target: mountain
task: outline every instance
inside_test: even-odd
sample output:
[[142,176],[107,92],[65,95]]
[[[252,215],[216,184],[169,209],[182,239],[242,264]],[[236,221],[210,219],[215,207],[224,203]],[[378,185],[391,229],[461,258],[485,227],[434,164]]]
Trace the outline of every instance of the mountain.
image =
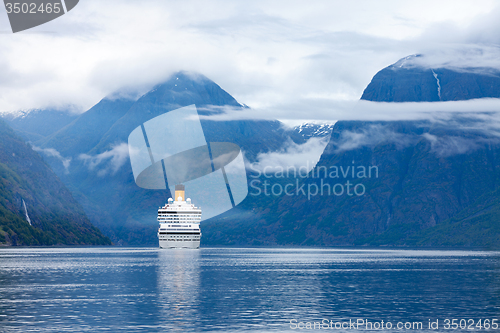
[[[250,175],[250,195],[238,208],[205,222],[203,245],[266,246],[344,246],[348,245],[393,246],[422,246],[426,247],[451,246],[490,248],[500,248],[500,148],[499,131],[485,114],[479,116],[455,114],[448,119],[439,121],[404,121],[382,122],[340,121],[335,124],[329,142],[316,166],[306,175],[287,174],[288,177],[265,177],[257,172]],[[500,89],[495,69],[484,69],[474,72],[469,69],[430,69],[406,64],[414,57],[408,57],[377,73],[363,94],[363,99],[386,102],[456,100],[483,97],[496,97]],[[433,70],[437,74],[441,84],[440,99]]]
[[447,101],[465,100],[490,97],[495,98],[500,98],[500,71],[494,68],[474,67],[463,68],[451,67],[430,68],[421,64],[425,62],[425,55],[413,55],[404,58],[378,72],[373,78],[362,94],[361,100],[384,102],[424,102]]
[[5,122],[0,120],[0,244],[9,245],[110,245],[111,241],[90,223],[82,208],[76,201],[68,190],[38,154],[18,136],[14,132]]
[[[457,246],[497,248],[500,243],[500,202],[499,195],[500,149],[499,134],[495,127],[474,116],[457,114],[443,121],[402,121],[384,122],[338,121],[333,127],[310,124],[304,124],[290,131],[278,121],[201,121],[208,142],[235,142],[242,148],[248,163],[249,195],[241,204],[221,215],[203,222],[202,245],[267,246],[328,246],[351,245],[392,246]],[[214,82],[201,75],[179,72],[136,100],[106,98],[69,124],[35,142],[36,149],[45,154],[45,158],[82,206],[92,222],[118,245],[156,245],[156,209],[171,195],[166,191],[145,190],[135,186],[126,145],[128,134],[140,124],[161,114],[193,103],[205,114],[217,112],[221,107],[236,113],[244,107]],[[443,100],[457,100],[475,98],[479,90],[483,97],[494,97],[492,91],[500,90],[493,69],[431,69],[432,80],[428,80],[428,69],[415,63],[409,66],[410,57],[392,65],[391,80],[382,83],[376,75],[365,92],[376,91],[380,95],[363,95],[365,99],[389,101],[430,101],[434,93]],[[272,176],[255,167],[267,159],[268,163],[292,163],[299,158],[306,158],[298,145],[331,132],[330,140],[318,163],[307,173],[291,164]],[[450,71],[463,83],[452,83]],[[377,82],[381,88],[372,89]]]
[[17,133],[19,135],[29,141],[37,141],[59,130],[73,121],[78,117],[78,115],[64,110],[50,109],[37,109],[33,110],[23,111],[12,114],[5,114],[3,118]]
[[[297,178],[298,184],[290,178],[281,183],[274,181],[281,189],[290,184],[289,195],[282,195],[275,199],[260,192],[261,206],[245,201],[239,212],[229,212],[204,227],[205,244],[216,245],[304,245],[325,246],[358,245],[451,246],[498,246],[500,239],[500,196],[500,140],[476,131],[455,129],[426,122],[343,122],[336,124],[330,141],[317,165],[305,178]],[[255,184],[263,192],[262,181]]]
[[[244,107],[218,85],[204,76],[196,73],[179,72],[172,75],[166,82],[156,85],[153,89],[142,96],[137,101],[122,99],[104,99],[79,117],[73,123],[45,138],[34,142],[42,148],[54,148],[64,156],[71,156],[75,157],[83,153],[101,153],[110,149],[118,142],[126,142],[131,131],[143,123],[166,112],[188,105],[195,104],[202,114],[209,114],[216,111],[209,111],[218,107],[230,107],[236,112]],[[228,141],[248,146],[246,152],[248,156],[254,156],[259,152],[277,148],[281,145],[281,141],[289,137],[298,142],[304,142],[303,136],[295,133],[288,133],[279,121],[218,121],[202,120],[202,124],[207,140],[212,141]],[[275,136],[281,137],[276,143],[269,139]],[[260,144],[264,139],[271,147]],[[255,141],[256,144],[248,144],[248,140]]]
[[[62,156],[73,155],[73,152],[87,152],[94,148],[115,122],[125,115],[134,102],[130,100],[121,98],[115,99],[105,98],[89,110],[78,117],[69,124],[57,131],[52,132],[51,134],[40,140],[36,141],[36,144],[44,148],[49,148],[56,149]],[[45,117],[51,118],[50,114]]]
[[[166,112],[188,105],[195,104],[202,114],[216,113],[221,108],[230,108],[232,113],[246,108],[214,82],[199,74],[183,72],[178,72],[136,100],[106,98],[61,129],[32,143],[44,156],[47,161],[83,207],[92,222],[118,245],[157,245],[156,228],[156,212],[158,207],[166,202],[170,195],[167,191],[148,190],[140,188],[135,184],[128,154],[127,141],[131,131],[145,122]],[[278,151],[291,142],[302,144],[307,139],[296,131],[290,131],[278,121],[259,121],[249,120],[227,121],[214,121],[202,119],[202,126],[208,142],[233,142],[240,146],[249,162],[255,161],[260,154],[272,151]]]

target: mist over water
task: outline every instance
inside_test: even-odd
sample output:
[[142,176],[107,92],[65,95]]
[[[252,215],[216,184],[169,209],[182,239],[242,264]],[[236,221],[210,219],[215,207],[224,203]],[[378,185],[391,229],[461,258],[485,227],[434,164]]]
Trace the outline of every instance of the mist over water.
[[[339,249],[266,249],[202,248],[198,250],[161,250],[154,248],[60,248],[14,249],[0,249],[0,332],[73,332],[77,331],[176,332],[224,331],[228,332],[307,331],[295,329],[291,323],[321,322],[324,318],[328,322],[365,321],[390,323],[422,322],[423,328],[415,331],[447,332],[443,325],[445,319],[500,320],[500,253],[479,251],[442,251]],[[428,330],[428,322],[439,320],[439,330]],[[365,331],[366,326],[360,327],[341,331]]]

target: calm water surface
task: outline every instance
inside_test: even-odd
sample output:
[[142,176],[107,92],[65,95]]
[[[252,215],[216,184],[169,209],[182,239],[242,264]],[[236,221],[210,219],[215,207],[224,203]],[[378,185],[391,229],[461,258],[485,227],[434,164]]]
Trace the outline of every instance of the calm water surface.
[[[176,332],[226,331],[251,332],[284,331],[293,332],[309,330],[297,328],[325,320],[330,328],[351,321],[365,320],[376,326],[390,322],[393,329],[379,327],[378,331],[397,331],[396,323],[422,323],[422,327],[414,326],[414,332],[459,332],[460,319],[467,320],[468,329],[473,320],[475,331],[487,332],[477,321],[488,319],[491,333],[493,320],[500,321],[500,252],[322,249],[255,249],[203,248],[199,250],[161,250],[154,248],[111,248],[72,248],[0,249],[0,332],[80,332],[84,331],[133,332]],[[361,325],[334,331],[353,332],[370,330],[370,326]],[[445,319],[457,319],[458,330],[446,329]],[[429,330],[429,322],[439,321],[437,330]]]

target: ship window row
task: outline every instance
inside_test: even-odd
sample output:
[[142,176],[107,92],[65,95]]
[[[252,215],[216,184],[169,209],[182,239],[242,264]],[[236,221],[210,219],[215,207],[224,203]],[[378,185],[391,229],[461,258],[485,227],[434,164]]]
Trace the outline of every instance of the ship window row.
[[163,240],[166,238],[170,240],[173,239],[177,239],[194,240],[199,240],[200,238],[200,236],[175,236],[169,235],[171,236],[163,236],[159,238]]
[[201,212],[199,211],[194,211],[190,210],[192,211],[184,211],[186,212],[178,211],[159,211],[160,214],[170,214],[168,215],[180,214],[184,215],[189,214],[201,214]]
[[[185,228],[196,227],[200,224],[199,223],[195,223],[194,227],[192,224],[188,224],[172,223],[174,224],[170,224],[166,225],[167,228],[171,227],[175,227],[177,228],[181,227]],[[163,226],[160,226],[160,230],[166,230],[165,227],[165,225],[161,225]]]
[[[200,233],[200,229],[179,229],[171,228],[166,231],[160,230],[160,234],[163,234],[170,231],[185,231],[184,233]],[[174,232],[175,235],[176,232]]]
[[161,214],[174,215],[186,215],[197,214],[201,214],[201,211],[192,210],[183,212],[184,211],[177,210],[172,212],[167,210],[168,211],[162,210],[161,209],[157,212]]
[[188,216],[184,217],[172,216],[168,216],[161,215],[157,216],[166,219],[173,219],[177,220],[182,219],[180,220],[191,219],[200,219],[201,217],[200,215],[196,216]]
[[201,217],[201,214],[194,214],[182,216],[177,215],[173,215],[159,214],[158,216],[170,218],[188,218],[197,217]]
[[171,223],[199,223],[201,222],[201,218],[180,219],[176,219],[161,217],[156,218],[159,220],[166,221],[171,221]]
[[158,217],[166,218],[171,219],[182,219],[197,218],[201,218],[201,215],[184,216],[174,216],[162,215],[158,215]]
[[195,218],[199,218],[202,216],[200,215],[184,216],[175,216],[161,215],[157,215],[160,217],[172,219],[172,218],[177,219],[182,219]]
[[201,215],[184,216],[174,216],[158,215],[158,217],[160,217],[172,219],[182,219],[197,218],[201,218]]
[[189,214],[200,214],[202,213],[201,210],[180,210],[179,209],[172,211],[158,210],[158,213],[161,214],[170,214],[168,215],[180,214],[184,215]]
[[173,221],[199,221],[202,219],[200,218],[190,218],[184,219],[174,218],[162,217],[158,217],[158,219]]
[[160,235],[160,238],[200,238],[201,236],[201,234],[192,234],[194,235],[188,234],[168,234],[168,236],[163,236],[163,233],[161,237]]
[[198,223],[198,225],[201,221],[201,219],[184,219],[178,220],[180,219],[174,219],[158,218],[158,221],[163,221],[163,223],[169,222],[172,223]]

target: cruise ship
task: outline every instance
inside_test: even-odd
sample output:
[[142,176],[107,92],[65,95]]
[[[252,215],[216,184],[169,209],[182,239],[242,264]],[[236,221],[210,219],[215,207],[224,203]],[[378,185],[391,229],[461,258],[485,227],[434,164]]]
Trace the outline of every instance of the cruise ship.
[[185,189],[184,185],[175,185],[175,201],[171,198],[168,199],[168,203],[164,206],[158,209],[158,220],[159,224],[158,235],[160,248],[191,248],[195,249],[200,247],[201,231],[200,232],[201,213],[201,209],[194,206],[189,198],[185,199]]

